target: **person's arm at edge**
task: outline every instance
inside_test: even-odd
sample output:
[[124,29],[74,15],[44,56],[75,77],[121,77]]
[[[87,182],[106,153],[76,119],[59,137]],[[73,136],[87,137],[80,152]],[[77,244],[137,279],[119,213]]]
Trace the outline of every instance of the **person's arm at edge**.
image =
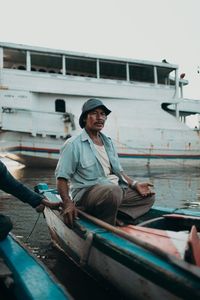
[[44,210],[44,206],[46,206],[50,208],[57,208],[60,206],[61,202],[56,203],[52,203],[49,201],[43,196],[36,193],[19,181],[13,177],[9,171],[8,170],[5,164],[3,164],[0,160],[0,188],[5,192],[10,194],[14,196],[23,202],[28,204],[34,208],[35,208],[37,212],[41,212]]

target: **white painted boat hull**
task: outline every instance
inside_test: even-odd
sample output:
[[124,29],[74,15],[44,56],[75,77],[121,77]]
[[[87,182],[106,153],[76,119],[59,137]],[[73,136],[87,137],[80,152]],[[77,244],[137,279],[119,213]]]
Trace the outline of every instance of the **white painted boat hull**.
[[[53,139],[49,137],[42,138],[29,136],[27,135],[23,136],[19,133],[13,132],[0,133],[0,150],[3,155],[27,166],[36,167],[55,167],[59,158],[60,149],[64,143],[64,139]],[[139,165],[142,166],[174,166],[174,164],[181,167],[184,166],[191,166],[200,167],[200,150],[198,149],[166,149],[159,148],[154,147],[150,148],[147,146],[143,148],[137,148],[138,143],[132,142],[134,146],[121,147],[121,143],[118,143],[114,140],[116,144],[120,161],[124,167],[135,166]]]
[[56,215],[56,214],[49,209],[45,207],[45,216],[54,244],[69,256],[83,269],[102,281],[109,282],[109,284],[117,290],[128,299],[141,299],[146,300],[165,299],[176,300],[181,299],[151,281],[152,278],[146,279],[137,272],[134,272],[132,268],[119,260],[115,259],[103,250],[102,251],[92,243],[92,236],[88,235],[86,240],[81,237],[72,230],[67,227]]

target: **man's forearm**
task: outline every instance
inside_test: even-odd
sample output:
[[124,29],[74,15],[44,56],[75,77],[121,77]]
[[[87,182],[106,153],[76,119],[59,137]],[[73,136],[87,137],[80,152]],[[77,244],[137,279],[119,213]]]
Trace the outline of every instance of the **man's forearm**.
[[133,181],[133,179],[128,176],[128,175],[123,172],[122,173],[123,178],[124,177],[130,187]]
[[74,221],[77,216],[77,211],[75,205],[71,199],[69,193],[69,181],[64,178],[58,178],[57,181],[57,188],[62,200],[63,200],[63,209],[62,214],[64,221],[64,223],[72,228],[73,226]]
[[64,205],[68,203],[69,202],[71,202],[71,199],[69,193],[69,184],[68,180],[67,180],[63,178],[58,178],[57,181],[57,189],[59,193],[64,204]]

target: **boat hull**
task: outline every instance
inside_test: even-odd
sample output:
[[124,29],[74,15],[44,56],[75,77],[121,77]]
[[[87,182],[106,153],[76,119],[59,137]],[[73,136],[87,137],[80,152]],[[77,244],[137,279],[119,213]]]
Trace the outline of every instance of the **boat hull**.
[[[54,139],[47,137],[34,137],[13,132],[4,132],[0,134],[1,141],[0,146],[0,150],[3,155],[28,167],[50,167],[52,168],[56,166],[60,155],[60,149],[64,143],[63,138]],[[120,161],[123,167],[136,166],[174,166],[174,163],[180,167],[187,166],[191,166],[200,167],[200,152],[196,149],[185,150],[177,149],[159,149],[153,148],[151,149],[147,147],[138,149],[137,147],[122,147],[118,144],[117,150]]]
[[[56,247],[60,249],[84,270],[101,282],[106,283],[115,288],[120,294],[128,299],[189,299],[193,293],[195,294],[200,287],[200,283],[199,279],[190,281],[189,278],[191,274],[187,274],[185,269],[180,271],[167,261],[143,248],[97,226],[86,220],[80,219],[73,230],[67,227],[62,221],[59,214],[45,207],[45,216],[52,239]],[[190,266],[185,262],[186,269]]]
[[[76,264],[77,264],[84,270],[91,275],[105,286],[117,289],[121,295],[126,297],[128,299],[152,299],[182,299],[174,295],[168,291],[162,288],[157,284],[148,279],[144,279],[143,274],[141,274],[146,270],[142,270],[140,275],[137,269],[141,263],[136,257],[136,262],[131,267],[130,262],[124,258],[125,253],[117,253],[120,249],[111,249],[100,242],[96,242],[91,246],[89,241],[90,237],[86,242],[84,236],[81,237],[65,226],[62,222],[58,221],[53,212],[49,210],[45,210],[45,215],[54,245],[61,250],[68,256],[73,259]],[[88,254],[88,250],[90,247],[90,254]],[[137,271],[133,272],[135,268]],[[125,278],[129,280],[122,280]],[[109,253],[111,250],[112,254]]]
[[3,259],[9,268],[11,272],[12,279],[14,282],[11,287],[11,291],[12,295],[15,299],[38,300],[48,299],[51,300],[59,299],[60,300],[72,299],[71,297],[57,281],[54,277],[38,259],[31,254],[27,247],[17,240],[14,236],[10,234],[7,238],[0,242],[0,255]]

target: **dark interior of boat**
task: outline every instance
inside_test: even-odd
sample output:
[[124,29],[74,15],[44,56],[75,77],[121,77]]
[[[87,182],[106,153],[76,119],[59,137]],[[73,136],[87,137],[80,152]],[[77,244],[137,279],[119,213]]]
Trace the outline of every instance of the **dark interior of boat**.
[[16,298],[13,292],[14,282],[12,275],[12,273],[5,262],[1,257],[0,260],[0,287],[1,295],[0,295],[2,300],[15,300]]
[[[118,216],[117,217],[122,223],[123,224],[127,225],[129,224],[133,225],[137,225],[150,228],[160,229],[164,230],[181,231],[190,231],[194,222],[193,218],[186,216],[182,217],[182,215],[172,214],[168,214],[160,216],[154,216],[153,213],[148,213],[134,220],[129,216],[126,214],[122,212],[118,212]],[[197,222],[195,219],[195,224],[197,231],[200,231],[200,220]]]

